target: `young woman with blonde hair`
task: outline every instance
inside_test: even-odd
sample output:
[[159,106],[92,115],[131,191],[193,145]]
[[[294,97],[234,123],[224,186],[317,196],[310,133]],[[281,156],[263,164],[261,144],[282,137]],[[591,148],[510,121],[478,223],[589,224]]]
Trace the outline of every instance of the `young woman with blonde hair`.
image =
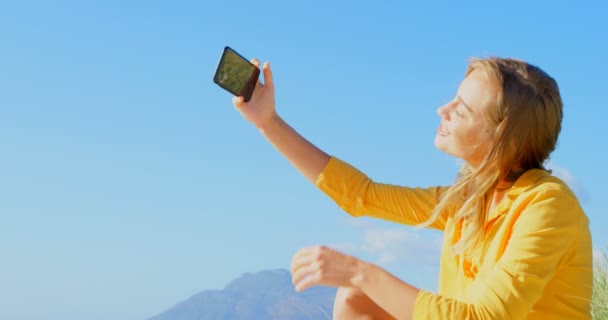
[[321,150],[302,137],[279,116],[275,109],[273,77],[268,61],[263,65],[264,83],[259,82],[250,101],[245,103],[241,97],[235,97],[232,102],[243,116],[310,181],[352,216],[368,216],[404,224],[438,229],[444,232],[440,268],[438,293],[433,293],[413,287],[378,266],[323,246],[303,248],[294,255],[291,266],[294,285],[299,292],[317,284],[338,287],[334,308],[334,319],[589,319],[592,287],[592,247],[588,220],[575,195],[563,181],[553,176],[543,165],[555,148],[561,128],[562,102],[556,81],[538,67],[520,60],[493,57],[485,59],[471,59],[464,78],[453,100],[437,109],[440,121],[434,144],[439,149],[464,161],[454,185],[425,188],[415,188],[375,182],[346,162]]

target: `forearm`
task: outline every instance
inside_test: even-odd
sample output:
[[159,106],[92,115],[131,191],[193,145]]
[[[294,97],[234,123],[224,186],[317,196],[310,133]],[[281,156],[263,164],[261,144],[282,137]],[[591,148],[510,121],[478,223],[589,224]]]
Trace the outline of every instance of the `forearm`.
[[260,128],[260,131],[269,142],[302,174],[311,182],[314,184],[316,180],[330,159],[330,156],[307,140],[303,137],[281,118],[276,114],[272,121],[267,124],[264,128]]
[[397,319],[413,319],[413,312],[417,296],[420,290],[401,280],[378,266],[365,262],[361,262],[360,270],[353,280],[355,286],[362,291],[380,307]]

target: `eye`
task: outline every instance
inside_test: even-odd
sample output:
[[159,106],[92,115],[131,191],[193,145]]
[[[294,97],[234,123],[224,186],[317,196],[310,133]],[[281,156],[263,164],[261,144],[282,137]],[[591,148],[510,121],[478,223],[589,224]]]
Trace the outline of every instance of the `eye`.
[[455,110],[456,115],[462,118],[464,118],[464,116],[457,110]]

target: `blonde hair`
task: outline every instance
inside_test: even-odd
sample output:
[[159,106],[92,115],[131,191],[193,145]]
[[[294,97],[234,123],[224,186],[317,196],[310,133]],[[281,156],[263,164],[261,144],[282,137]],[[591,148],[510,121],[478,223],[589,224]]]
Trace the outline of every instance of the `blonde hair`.
[[555,80],[538,67],[520,60],[492,57],[486,59],[470,58],[465,77],[475,70],[481,71],[498,89],[495,96],[486,101],[483,114],[488,124],[486,130],[481,138],[490,142],[490,146],[480,164],[474,168],[465,163],[461,168],[454,184],[440,197],[439,202],[428,220],[422,225],[427,226],[437,219],[446,210],[455,209],[454,219],[465,223],[459,238],[455,239],[452,247],[454,254],[474,255],[480,248],[476,244],[485,237],[485,229],[491,197],[501,181],[513,182],[525,171],[535,168],[547,170],[542,166],[556,146],[561,127],[563,105],[558,86]]

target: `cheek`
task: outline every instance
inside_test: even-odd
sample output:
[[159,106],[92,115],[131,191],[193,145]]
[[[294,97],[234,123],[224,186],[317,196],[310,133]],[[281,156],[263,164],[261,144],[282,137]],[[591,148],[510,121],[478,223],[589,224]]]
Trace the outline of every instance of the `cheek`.
[[464,134],[461,138],[461,142],[464,144],[472,146],[478,144],[480,140],[480,136],[478,132],[474,130],[470,130],[470,131]]
[[454,142],[458,148],[462,150],[471,152],[475,150],[479,145],[482,141],[482,133],[483,131],[479,128],[460,128],[459,132],[454,137]]

